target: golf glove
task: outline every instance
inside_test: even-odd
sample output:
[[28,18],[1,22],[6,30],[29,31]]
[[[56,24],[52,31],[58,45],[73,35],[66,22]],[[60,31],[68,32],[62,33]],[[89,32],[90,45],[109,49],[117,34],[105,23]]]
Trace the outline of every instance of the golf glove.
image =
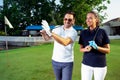
[[46,20],[42,20],[42,22],[41,23],[43,28],[49,36],[53,35],[51,34],[49,25],[47,21]]
[[93,47],[93,49],[97,49],[98,47],[96,43],[94,42],[96,41],[91,40],[93,41],[89,41],[89,46]]

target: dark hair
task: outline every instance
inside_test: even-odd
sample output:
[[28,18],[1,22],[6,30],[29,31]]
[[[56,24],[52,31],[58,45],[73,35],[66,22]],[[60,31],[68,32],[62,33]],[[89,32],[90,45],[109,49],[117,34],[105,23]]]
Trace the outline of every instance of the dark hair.
[[73,15],[74,19],[75,17],[75,13],[72,11],[68,11],[64,14],[67,15],[65,14],[69,14]]
[[100,24],[100,19],[98,13],[94,11],[91,11],[87,13],[91,13],[96,17],[97,21],[96,25],[99,26]]

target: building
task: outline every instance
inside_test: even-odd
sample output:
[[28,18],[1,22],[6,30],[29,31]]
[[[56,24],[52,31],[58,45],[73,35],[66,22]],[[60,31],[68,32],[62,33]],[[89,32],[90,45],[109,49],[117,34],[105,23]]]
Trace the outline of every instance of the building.
[[118,18],[116,18],[109,21],[103,24],[102,28],[106,30],[106,31],[109,36],[113,36],[120,35],[120,17]]

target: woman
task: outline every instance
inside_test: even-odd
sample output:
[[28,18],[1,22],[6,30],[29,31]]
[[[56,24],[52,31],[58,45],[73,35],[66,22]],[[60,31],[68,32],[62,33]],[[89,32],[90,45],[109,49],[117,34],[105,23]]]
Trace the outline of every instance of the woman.
[[107,72],[106,59],[106,54],[110,52],[110,44],[109,46],[110,41],[105,31],[104,30],[99,28],[99,25],[100,21],[98,15],[98,14],[93,11],[91,11],[87,13],[86,19],[86,23],[88,27],[88,29],[82,31],[80,35],[79,41],[80,47],[80,52],[81,52],[85,53],[83,54],[83,58],[81,68],[81,80],[92,80],[92,77],[94,73],[94,80],[104,80],[105,77]]

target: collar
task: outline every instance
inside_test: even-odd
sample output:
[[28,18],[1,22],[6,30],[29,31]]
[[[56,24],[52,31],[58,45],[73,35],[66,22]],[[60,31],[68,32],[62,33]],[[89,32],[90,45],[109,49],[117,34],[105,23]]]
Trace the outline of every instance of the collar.
[[89,27],[88,26],[88,31],[92,32],[96,31],[95,32],[98,30],[99,26],[98,26],[92,30],[91,31]]
[[72,30],[73,28],[73,26],[70,27],[66,29],[64,29],[64,25],[61,27],[65,30]]

